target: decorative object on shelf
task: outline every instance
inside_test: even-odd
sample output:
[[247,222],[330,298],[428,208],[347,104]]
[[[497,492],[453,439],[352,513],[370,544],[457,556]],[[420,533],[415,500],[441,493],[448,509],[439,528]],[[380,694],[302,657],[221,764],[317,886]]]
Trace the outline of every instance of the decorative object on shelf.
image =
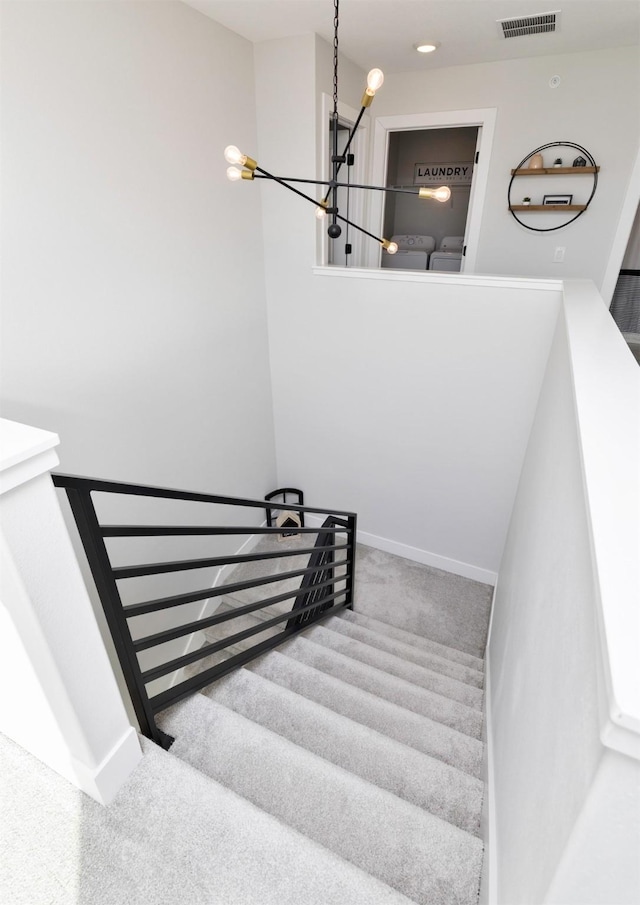
[[557,194],[555,195],[544,195],[543,200],[543,205],[571,205],[573,196],[569,194]]
[[530,169],[543,169],[544,165],[543,157],[541,153],[536,153],[531,156],[528,165]]
[[562,159],[563,158],[555,158],[553,166],[556,167],[562,167],[563,162]]
[[[596,192],[600,167],[587,149],[573,141],[554,141],[543,145],[526,154],[517,167],[511,170],[511,177],[507,191],[508,210],[516,221],[527,230],[543,233],[561,229],[571,224],[587,210]],[[543,179],[557,175],[569,176],[592,177],[593,182],[590,194],[584,204],[572,204],[573,196],[567,195],[545,195],[543,204],[533,204],[529,203],[513,204],[511,198],[514,180],[519,177],[529,178],[534,177]],[[532,166],[534,159],[538,164],[542,159],[542,153],[549,148],[567,148],[577,150],[584,158],[585,164],[577,164],[581,158],[576,158],[576,163],[573,167],[556,166],[549,168],[542,166]],[[531,225],[530,215],[539,212],[558,215],[564,213],[570,216],[566,219],[557,226],[540,228]],[[528,223],[518,215],[522,212],[527,214]],[[560,199],[551,202],[551,198]]]
[[578,157],[574,159],[572,166],[575,167],[586,167],[587,163],[586,159],[582,156],[578,156]]
[[[225,150],[225,158],[231,165],[227,170],[227,176],[232,181],[263,179],[274,181],[311,203],[316,209],[316,217],[321,220],[328,216],[330,221],[327,231],[329,237],[336,240],[343,231],[338,221],[363,233],[381,244],[390,255],[398,251],[397,244],[373,234],[341,214],[338,205],[338,189],[343,188],[347,191],[346,211],[349,212],[349,191],[354,190],[366,190],[417,195],[420,199],[431,199],[443,202],[450,200],[451,190],[447,185],[436,188],[421,187],[417,190],[380,186],[362,185],[337,181],[342,165],[352,166],[353,156],[349,151],[364,113],[371,104],[376,92],[383,84],[384,76],[380,69],[372,69],[367,75],[367,84],[361,102],[361,109],[350,132],[342,154],[338,154],[338,52],[339,0],[334,0],[333,79],[333,111],[331,117],[332,146],[331,165],[331,177],[329,181],[276,176],[259,167],[256,161],[241,152],[237,147],[230,145]],[[322,200],[315,199],[294,187],[291,183],[305,184],[328,187]]]
[[527,196],[528,197],[524,197],[522,203],[523,205],[528,206],[531,204],[531,198]]

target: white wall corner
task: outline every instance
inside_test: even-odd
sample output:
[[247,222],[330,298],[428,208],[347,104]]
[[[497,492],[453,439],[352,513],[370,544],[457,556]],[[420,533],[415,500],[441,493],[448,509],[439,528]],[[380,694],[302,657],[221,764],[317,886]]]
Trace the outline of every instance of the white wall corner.
[[0,731],[102,804],[111,800],[142,755],[135,732],[129,724],[47,468],[58,460],[53,450],[58,436],[13,422],[1,421],[3,449],[0,473],[9,479],[1,483],[2,523],[0,550],[2,561],[0,619],[0,669],[3,687],[12,687],[12,693],[3,695],[0,704]]

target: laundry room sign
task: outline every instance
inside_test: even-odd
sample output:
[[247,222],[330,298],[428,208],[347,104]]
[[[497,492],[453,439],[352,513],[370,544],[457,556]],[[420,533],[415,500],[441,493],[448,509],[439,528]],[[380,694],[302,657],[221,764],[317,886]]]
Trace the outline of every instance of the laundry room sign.
[[431,186],[439,186],[443,184],[459,186],[470,186],[472,181],[473,161],[465,162],[438,162],[418,163],[414,164],[414,185]]

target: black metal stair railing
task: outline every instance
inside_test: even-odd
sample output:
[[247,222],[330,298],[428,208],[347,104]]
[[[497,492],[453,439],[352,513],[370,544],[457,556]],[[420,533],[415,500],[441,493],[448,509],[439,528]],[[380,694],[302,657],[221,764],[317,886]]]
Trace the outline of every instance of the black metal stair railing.
[[[314,545],[283,545],[283,549],[146,563],[114,565],[107,541],[111,538],[172,538],[270,535],[284,537],[291,535],[291,527],[273,527],[270,508],[261,501],[56,474],[52,475],[55,487],[65,489],[142,733],[167,749],[173,740],[158,728],[154,717],[163,710],[292,637],[312,623],[353,604],[356,539],[356,514],[331,511],[320,528],[308,527],[303,516],[327,515],[328,511],[286,502],[286,509],[299,514],[303,525],[295,530],[298,536],[317,535]],[[101,524],[91,495],[96,493],[109,495],[109,500],[131,497],[211,504],[252,510],[267,508],[269,525]],[[125,604],[122,598],[121,583],[131,579],[270,561],[281,562],[291,557],[303,557],[304,566],[284,571],[217,585]],[[179,607],[198,601],[209,601],[258,588],[266,594],[251,602],[142,635],[131,630],[130,619],[169,610],[172,616],[179,616]],[[138,654],[201,631],[254,614],[269,617],[220,639],[206,642],[202,647],[144,669]],[[215,654],[222,654],[227,658],[150,696],[147,685],[166,676],[181,677],[179,671]],[[269,596],[270,584],[286,581],[293,583],[285,592]],[[273,615],[261,612],[291,599],[292,607]],[[224,652],[255,637],[257,641],[230,655]],[[260,640],[262,632],[282,629]]]

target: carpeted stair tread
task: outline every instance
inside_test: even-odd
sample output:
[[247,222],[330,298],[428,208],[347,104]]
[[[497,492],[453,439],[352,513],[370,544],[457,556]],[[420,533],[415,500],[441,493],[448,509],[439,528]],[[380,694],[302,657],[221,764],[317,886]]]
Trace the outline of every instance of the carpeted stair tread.
[[254,672],[242,669],[215,683],[206,690],[206,696],[321,757],[473,834],[478,835],[484,785],[480,781],[457,769],[406,746],[274,683]]
[[479,711],[393,675],[389,675],[382,670],[314,642],[308,632],[280,645],[279,651],[285,655],[336,677],[385,699],[473,737],[479,739],[482,731],[482,715]]
[[0,735],[0,764],[3,776],[2,863],[0,874],[0,900],[8,905],[163,905],[330,905],[379,905],[412,905],[409,899],[286,825],[155,745],[142,738],[144,758],[108,808],[98,804],[17,745]]
[[367,615],[356,610],[344,609],[338,615],[352,623],[359,624],[378,632],[388,637],[396,639],[425,651],[433,653],[443,658],[459,663],[483,674],[485,665],[483,660],[465,652],[442,644]]
[[389,637],[377,630],[334,616],[323,623],[324,628],[335,631],[413,663],[479,689],[483,687],[483,674],[457,663]]
[[479,740],[375,695],[275,650],[247,664],[246,668],[273,682],[385,735],[467,773],[473,777],[481,778],[483,747]]
[[482,710],[483,696],[482,690],[468,685],[458,680],[405,660],[395,654],[389,653],[362,641],[319,625],[311,628],[304,633],[304,637],[318,644],[409,682],[478,711]]
[[175,754],[263,809],[421,905],[476,905],[483,844],[478,838],[361,779],[199,694],[170,709],[162,719],[164,729],[176,735]]

